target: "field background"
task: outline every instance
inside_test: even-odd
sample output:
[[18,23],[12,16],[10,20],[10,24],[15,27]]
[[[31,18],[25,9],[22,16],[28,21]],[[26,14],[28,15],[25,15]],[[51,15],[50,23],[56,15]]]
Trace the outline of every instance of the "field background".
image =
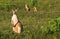
[[[0,39],[60,39],[60,0],[0,0]],[[13,27],[10,22],[11,22],[12,13],[11,9],[12,11],[12,8],[18,8],[18,9],[17,13],[16,13],[19,19],[23,25],[23,32],[20,34],[12,34],[12,27]],[[31,11],[27,12],[26,13],[24,5],[27,4],[31,7],[30,8],[34,7],[32,6],[36,6],[38,11],[37,12],[33,12],[32,8]],[[35,3],[34,5],[32,4]]]

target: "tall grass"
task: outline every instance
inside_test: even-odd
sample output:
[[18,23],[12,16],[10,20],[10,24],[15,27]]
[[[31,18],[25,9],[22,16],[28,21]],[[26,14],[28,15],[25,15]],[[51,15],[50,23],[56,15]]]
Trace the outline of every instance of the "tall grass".
[[[60,23],[59,19],[60,20],[60,18],[57,17],[60,17],[60,5],[59,4],[60,4],[60,0],[36,0],[37,2],[35,2],[35,0],[33,1],[33,0],[0,0],[0,39],[59,39],[60,38],[60,31],[57,31],[59,29],[60,30],[60,27],[57,26],[60,26],[59,24],[58,25],[55,24]],[[21,34],[14,34],[12,33],[12,28],[13,26],[11,24],[10,21],[11,21],[12,13],[11,11],[12,8],[18,8],[18,10],[17,13],[16,13],[19,18],[19,20],[21,21],[22,24],[23,24],[23,32]],[[39,10],[37,12],[33,12],[33,10],[30,11],[30,12],[27,12],[24,10],[25,7],[24,7],[25,4],[28,4],[29,6],[31,6],[30,8],[31,8],[36,5],[34,3],[36,3],[37,9]],[[58,22],[56,23],[55,18]],[[34,2],[34,3],[33,2]]]

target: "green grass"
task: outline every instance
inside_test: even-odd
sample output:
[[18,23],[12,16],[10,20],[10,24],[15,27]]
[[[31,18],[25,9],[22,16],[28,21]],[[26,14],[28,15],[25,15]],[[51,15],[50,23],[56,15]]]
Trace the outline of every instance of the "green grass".
[[[1,6],[0,11],[0,39],[59,39],[60,37],[60,32],[49,33],[51,32],[48,33],[48,31],[47,27],[50,27],[49,21],[53,19],[55,19],[59,17],[60,17],[60,0],[37,0],[38,4],[37,2],[37,7],[38,11],[37,12],[33,12],[33,10],[32,10],[28,12],[25,11],[24,8],[25,10],[24,6],[25,2],[26,4],[30,4],[28,5],[31,6],[31,0],[14,0],[16,1],[9,0],[11,1],[7,0],[9,1],[5,0],[7,1],[1,0],[0,3],[0,8]],[[13,27],[10,22],[11,20],[12,15],[11,8],[14,8],[15,7],[19,8],[17,12],[18,13],[16,13],[19,18],[19,19],[23,25],[23,31],[20,35],[16,34],[12,34],[12,27]],[[11,5],[16,5],[14,6]],[[8,7],[9,5],[9,9]],[[8,5],[7,6],[7,4],[8,4]],[[17,6],[17,4],[18,4],[18,5]],[[32,7],[30,7],[30,8],[31,8]]]

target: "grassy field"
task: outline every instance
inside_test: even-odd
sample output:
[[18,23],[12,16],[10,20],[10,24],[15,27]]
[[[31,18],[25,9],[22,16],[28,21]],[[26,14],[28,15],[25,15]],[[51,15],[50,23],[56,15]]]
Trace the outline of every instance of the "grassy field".
[[[60,31],[55,31],[53,28],[55,27],[51,28],[51,27],[53,23],[51,24],[49,24],[49,21],[56,19],[60,17],[60,0],[37,0],[37,6],[36,4],[38,11],[37,12],[33,12],[33,10],[32,10],[28,12],[25,11],[25,7],[24,6],[25,4],[29,4],[30,8],[34,7],[32,5],[33,1],[32,3],[33,0],[9,0],[11,1],[7,0],[0,0],[0,39],[60,39]],[[12,27],[13,27],[10,22],[11,20],[12,14],[11,9],[13,8],[18,8],[18,9],[17,13],[16,13],[19,18],[19,19],[23,25],[23,31],[20,35],[16,34],[12,34]],[[49,30],[50,28],[54,30],[51,31]],[[60,24],[60,21],[59,22]],[[59,27],[59,29],[60,29],[60,28]]]

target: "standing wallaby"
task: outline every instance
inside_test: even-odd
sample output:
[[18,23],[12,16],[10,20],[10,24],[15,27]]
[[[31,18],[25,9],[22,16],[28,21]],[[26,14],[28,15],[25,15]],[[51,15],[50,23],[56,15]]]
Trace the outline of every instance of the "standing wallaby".
[[25,5],[25,9],[26,11],[30,11],[30,9],[28,5],[26,3]]
[[22,24],[21,23],[18,19],[16,15],[17,9],[16,10],[12,10],[13,14],[11,21],[11,22],[13,25],[13,32],[17,33],[21,33],[22,28]]

